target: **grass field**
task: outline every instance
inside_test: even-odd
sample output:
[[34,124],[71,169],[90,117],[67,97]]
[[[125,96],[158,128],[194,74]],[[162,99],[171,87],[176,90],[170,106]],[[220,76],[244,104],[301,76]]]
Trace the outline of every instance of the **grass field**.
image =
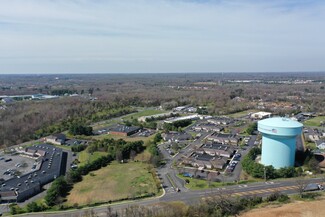
[[135,159],[135,161],[145,162],[149,162],[150,159],[152,155],[151,154],[148,150],[146,150],[136,156]]
[[131,114],[124,117],[123,119],[126,120],[137,119],[140,117],[144,116],[148,116],[158,114],[167,113],[167,111],[162,110],[158,110],[150,109],[152,110],[147,110],[141,111],[135,114]]
[[182,175],[176,175],[180,178],[184,180],[189,180],[189,183],[185,185],[188,188],[192,190],[199,190],[213,188],[219,187],[227,185],[227,183],[215,182],[210,182],[210,186],[208,181],[200,179],[197,179],[185,177]]
[[88,153],[85,149],[84,151],[80,152],[78,156],[78,159],[80,163],[79,165],[81,165],[79,166],[83,165],[89,161],[90,162],[95,160],[102,156],[106,156],[108,154],[105,152],[95,152],[92,154]]
[[325,116],[317,116],[319,117],[312,118],[304,122],[304,125],[307,126],[314,126],[319,127],[321,123],[321,122],[325,123]]
[[144,141],[145,144],[148,140],[152,140],[154,138],[155,134],[152,135],[148,137],[131,137],[127,136],[129,137],[115,135],[109,134],[101,134],[103,135],[92,136],[92,139],[95,139],[100,140],[105,138],[122,139],[126,141],[130,141],[130,142],[134,141],[138,141],[140,140]]
[[238,118],[249,114],[250,113],[258,112],[258,110],[250,109],[251,110],[246,110],[244,111],[231,114],[225,115],[233,118]]
[[151,173],[149,173],[147,168],[148,164],[137,162],[133,162],[122,164],[114,162],[113,163],[97,171],[91,173],[83,177],[83,181],[76,183],[67,198],[67,205],[72,205],[78,203],[79,205],[90,204],[101,202],[105,202],[128,198],[132,198],[152,193],[159,193]]

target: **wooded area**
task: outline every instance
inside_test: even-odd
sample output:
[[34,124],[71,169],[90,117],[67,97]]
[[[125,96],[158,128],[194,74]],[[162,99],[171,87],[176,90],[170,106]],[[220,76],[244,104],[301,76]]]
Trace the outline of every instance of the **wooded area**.
[[[255,74],[244,73],[240,74],[231,73],[222,75],[217,73],[213,74],[143,74],[121,75],[112,74],[100,75],[43,75],[38,77],[21,75],[0,75],[0,95],[33,94],[53,94],[62,95],[74,93],[78,93],[78,96],[63,96],[57,99],[45,100],[23,100],[8,104],[2,104],[0,112],[0,146],[9,146],[51,134],[68,130],[71,123],[77,120],[84,125],[130,113],[135,111],[134,106],[144,107],[161,106],[166,109],[171,109],[177,106],[185,105],[202,106],[207,109],[199,109],[200,113],[216,115],[221,115],[264,106],[264,111],[271,111],[276,114],[288,114],[300,111],[309,111],[324,113],[325,109],[325,102],[323,98],[325,93],[322,75],[317,73],[299,74],[281,73],[265,74],[261,73]],[[304,79],[312,80],[312,82],[293,84],[294,79]],[[250,83],[234,82],[241,79],[254,80]],[[150,122],[144,126],[155,128],[154,122]],[[278,108],[271,103],[278,103]]]

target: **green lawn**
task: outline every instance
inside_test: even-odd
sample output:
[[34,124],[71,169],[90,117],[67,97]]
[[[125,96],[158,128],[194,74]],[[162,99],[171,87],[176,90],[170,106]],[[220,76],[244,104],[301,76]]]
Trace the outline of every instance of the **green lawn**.
[[210,182],[210,185],[208,181],[200,179],[185,177],[184,176],[179,174],[178,177],[184,180],[189,180],[189,183],[185,185],[188,188],[192,190],[200,190],[214,188],[226,186],[238,184],[243,184],[252,183],[260,180],[255,179],[249,180],[242,180],[237,183],[231,182]]
[[166,113],[168,112],[163,110],[159,110],[149,109],[151,110],[147,110],[141,111],[135,114],[131,114],[124,117],[123,119],[126,120],[132,120],[132,118],[134,119],[138,119],[140,117],[144,116],[148,116],[158,114]]
[[304,125],[307,126],[314,126],[319,127],[321,123],[321,122],[325,123],[325,116],[317,116],[319,117],[312,118],[304,122]]
[[101,140],[106,138],[121,139],[125,140],[126,141],[137,141],[142,140],[145,144],[148,140],[152,140],[154,138],[155,134],[152,135],[148,137],[132,137],[126,136],[128,137],[115,135],[109,134],[101,134],[103,135],[92,136],[92,139]]
[[185,185],[188,188],[192,190],[199,190],[212,188],[221,187],[227,185],[231,185],[232,183],[213,182],[212,183],[211,181],[209,186],[209,182],[205,180],[192,178],[186,177],[185,177],[182,175],[176,175],[180,178],[184,180],[189,180],[189,183]]
[[95,152],[92,154],[88,153],[85,149],[84,151],[80,152],[78,156],[78,159],[80,163],[79,165],[83,165],[87,163],[88,161],[90,162],[95,160],[99,158],[100,157],[105,156],[108,154],[105,152]]
[[154,179],[151,173],[148,172],[148,164],[139,162],[133,162],[121,164],[114,162],[112,164],[91,173],[83,177],[83,181],[76,183],[67,198],[67,204],[72,205],[76,203],[80,205],[91,204],[102,202],[105,202],[137,197],[152,194],[157,194],[158,192]]
[[306,148],[313,150],[317,149],[317,147],[315,143],[316,142],[307,142],[305,145]]

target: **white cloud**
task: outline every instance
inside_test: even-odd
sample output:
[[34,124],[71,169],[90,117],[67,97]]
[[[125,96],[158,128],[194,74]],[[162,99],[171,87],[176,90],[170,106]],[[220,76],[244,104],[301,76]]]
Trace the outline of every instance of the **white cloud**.
[[237,0],[227,1],[135,0],[25,0],[2,0],[0,10],[0,73],[31,72],[134,72],[243,71],[282,71],[325,70],[325,62],[320,58],[325,56],[325,29],[325,4],[320,1],[241,1]]

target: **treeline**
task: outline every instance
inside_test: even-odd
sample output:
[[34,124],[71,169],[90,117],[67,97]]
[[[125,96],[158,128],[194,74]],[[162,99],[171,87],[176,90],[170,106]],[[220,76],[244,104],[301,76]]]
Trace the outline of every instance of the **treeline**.
[[102,140],[96,140],[89,145],[87,149],[88,153],[92,153],[96,151],[101,151],[109,153],[111,156],[115,156],[114,158],[118,161],[124,160],[127,159],[133,159],[136,155],[137,154],[141,152],[145,149],[143,141],[138,141],[128,142],[122,139],[115,140],[115,139],[110,138],[106,138]]
[[302,175],[303,170],[302,172],[301,166],[296,169],[293,167],[286,167],[278,169],[276,169],[272,166],[265,166],[255,161],[256,157],[261,154],[261,152],[260,148],[254,147],[249,152],[244,158],[242,162],[242,166],[244,171],[255,178],[264,178],[268,179],[283,178],[289,178],[298,176]]
[[89,136],[93,134],[93,128],[89,126],[86,126],[81,123],[75,122],[74,122],[70,125],[69,129],[69,133],[73,135],[84,135]]
[[103,156],[95,160],[78,167],[77,169],[71,170],[68,172],[67,177],[66,179],[68,184],[72,185],[75,183],[82,181],[82,176],[87,175],[89,172],[94,171],[106,166],[115,159],[114,158],[111,154],[106,155],[108,156]]
[[251,124],[247,127],[246,132],[247,134],[252,135],[254,132],[255,131],[257,130],[257,122],[255,122]]
[[67,94],[75,94],[79,92],[77,90],[63,89],[54,89],[56,90],[51,90],[51,95],[56,95],[61,96]]
[[200,203],[196,205],[191,205],[187,207],[181,204],[174,203],[170,203],[160,204],[160,206],[153,207],[135,206],[131,206],[125,209],[118,213],[115,213],[108,209],[110,216],[115,217],[129,216],[136,217],[218,217],[237,216],[244,212],[259,206],[260,204],[273,202],[280,203],[286,203],[291,199],[286,195],[276,192],[267,197],[263,201],[263,198],[256,196],[241,198],[231,197],[231,194],[226,194],[225,192],[221,192],[217,195],[209,195],[208,193],[206,199]]
[[157,133],[154,138],[153,140],[148,141],[147,148],[147,149],[151,155],[150,162],[152,165],[156,166],[156,167],[161,165],[161,159],[162,159],[158,148],[158,144],[162,139],[161,133]]
[[133,119],[129,120],[124,120],[124,124],[127,126],[140,126],[138,127],[143,128],[156,129],[157,127],[157,123],[153,121],[151,122],[140,122],[136,119]]
[[121,116],[127,114],[134,112],[135,110],[131,109],[127,107],[123,108],[122,107],[117,109],[115,107],[111,110],[107,110],[99,112],[95,114],[91,114],[87,116],[83,116],[79,117],[65,119],[56,124],[51,125],[47,127],[44,127],[36,131],[33,136],[33,139],[38,139],[51,134],[63,132],[63,131],[68,130],[73,135],[92,135],[92,128],[86,125],[91,123],[91,122],[108,119]]
[[83,144],[80,144],[76,145],[72,145],[71,147],[71,151],[74,152],[80,152],[84,150],[89,146],[84,144]]
[[135,109],[131,108],[126,104],[120,102],[94,101],[78,97],[70,97],[68,98],[60,98],[55,100],[35,101],[30,101],[18,102],[11,105],[5,110],[0,110],[1,115],[0,124],[0,146],[9,146],[36,139],[52,134],[62,132],[69,129],[72,123],[77,122],[87,125],[91,123],[116,117],[135,112]]
[[166,131],[180,131],[181,129],[182,128],[190,125],[191,123],[192,125],[192,120],[178,120],[180,121],[176,121],[172,123],[164,123],[163,128]]

